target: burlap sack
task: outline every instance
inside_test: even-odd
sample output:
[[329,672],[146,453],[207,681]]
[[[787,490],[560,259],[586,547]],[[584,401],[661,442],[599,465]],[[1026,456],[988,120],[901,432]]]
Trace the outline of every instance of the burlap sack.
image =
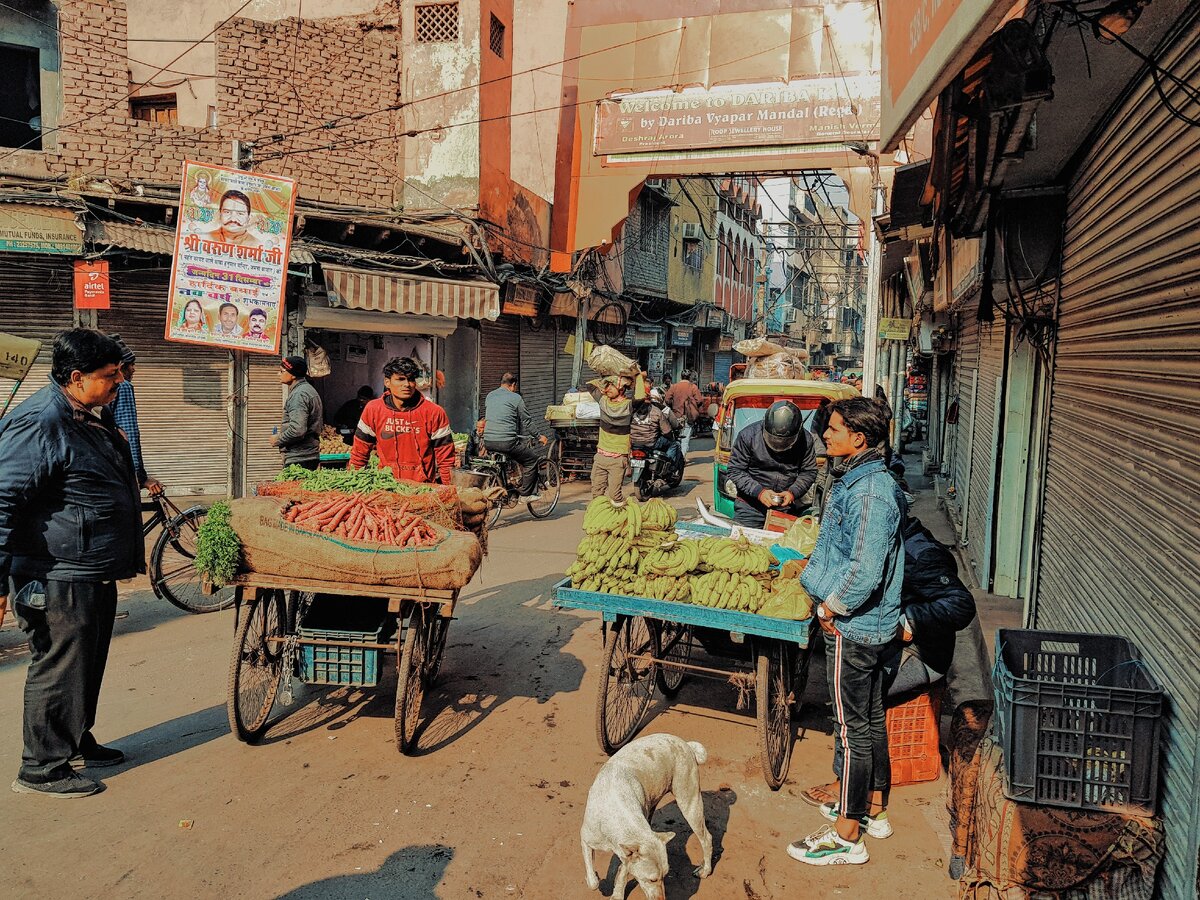
[[802,359],[789,350],[763,357],[751,358],[747,364],[744,377],[749,378],[800,379],[807,377],[807,369]]
[[455,589],[463,587],[470,581],[482,561],[482,551],[478,540],[471,534],[444,529],[445,537],[434,547],[404,549],[349,541],[342,538],[304,531],[283,520],[281,514],[285,499],[268,497],[230,500],[230,523],[241,541],[244,566],[247,571],[283,577],[293,576],[342,584],[380,585],[437,589]]
[[587,359],[587,363],[590,368],[603,376],[618,375],[635,375],[639,370],[638,364],[610,346],[600,345],[594,349]]
[[734,350],[746,357],[752,358],[769,356],[778,353],[785,352],[786,348],[765,338],[758,337],[741,340],[734,345]]

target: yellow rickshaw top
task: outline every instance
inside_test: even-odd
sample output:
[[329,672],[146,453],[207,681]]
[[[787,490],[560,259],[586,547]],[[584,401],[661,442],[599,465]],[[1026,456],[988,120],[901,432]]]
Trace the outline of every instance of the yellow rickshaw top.
[[851,385],[835,382],[789,379],[740,378],[730,383],[723,393],[723,402],[749,396],[823,396],[835,400],[860,396],[859,391]]

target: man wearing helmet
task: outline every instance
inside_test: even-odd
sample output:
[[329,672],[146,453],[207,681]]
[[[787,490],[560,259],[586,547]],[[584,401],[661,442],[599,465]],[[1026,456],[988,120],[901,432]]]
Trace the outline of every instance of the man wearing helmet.
[[763,419],[742,429],[733,445],[727,474],[737,488],[735,507],[735,522],[746,527],[762,528],[768,511],[773,508],[795,516],[804,510],[803,499],[817,478],[815,450],[805,430],[800,409],[791,401],[781,400],[771,405]]

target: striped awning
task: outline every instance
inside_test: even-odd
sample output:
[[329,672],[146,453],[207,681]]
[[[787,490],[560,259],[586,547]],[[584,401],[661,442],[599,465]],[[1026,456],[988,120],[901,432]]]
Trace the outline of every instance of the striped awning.
[[500,313],[499,286],[489,282],[442,279],[350,268],[322,263],[330,307],[445,317],[456,319],[481,319],[496,320]]

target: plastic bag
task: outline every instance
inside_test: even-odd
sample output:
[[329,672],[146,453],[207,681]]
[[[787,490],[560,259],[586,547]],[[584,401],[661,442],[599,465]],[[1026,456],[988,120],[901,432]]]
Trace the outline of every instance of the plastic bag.
[[811,597],[798,581],[793,579],[778,584],[759,609],[759,614],[776,618],[800,621],[807,620],[812,616],[813,604]]
[[797,551],[806,557],[810,555],[815,547],[819,530],[819,524],[816,516],[803,516],[793,523],[778,544],[782,546]]
[[749,338],[738,342],[732,348],[744,356],[752,358],[768,356],[779,353],[787,352],[787,348],[765,338]]
[[610,346],[602,345],[596,347],[591,353],[587,360],[588,366],[602,376],[620,375],[634,376],[640,371],[638,364]]
[[306,359],[309,377],[325,377],[331,374],[331,365],[328,353],[325,349],[314,344],[310,344],[306,349]]
[[802,358],[792,351],[784,351],[767,356],[754,358],[747,363],[745,377],[753,378],[802,379],[806,377],[807,369]]

